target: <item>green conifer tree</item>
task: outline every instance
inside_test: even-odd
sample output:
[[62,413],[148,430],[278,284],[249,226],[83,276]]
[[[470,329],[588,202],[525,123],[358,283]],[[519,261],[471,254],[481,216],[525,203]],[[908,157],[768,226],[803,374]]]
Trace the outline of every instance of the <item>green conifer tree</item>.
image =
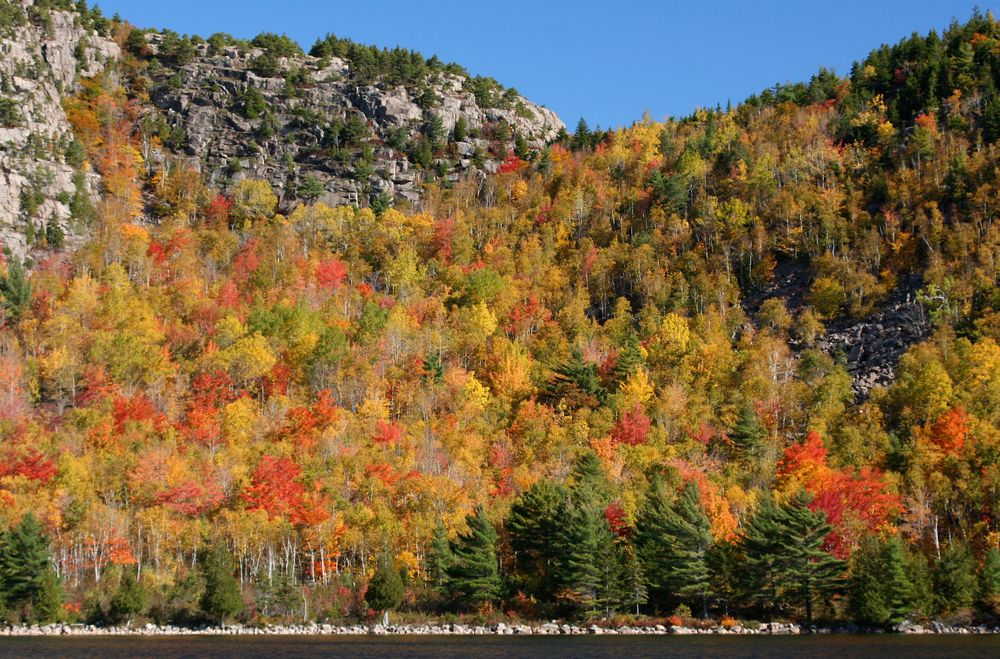
[[600,381],[597,365],[583,359],[582,351],[578,347],[574,347],[568,361],[556,367],[546,387],[546,397],[554,403],[563,402],[570,408],[589,407],[593,408],[598,406],[604,399],[606,393]]
[[619,352],[615,363],[614,376],[615,380],[619,382],[625,382],[636,370],[645,365],[645,359],[641,350],[638,337],[634,332],[630,332],[626,340],[624,345]]
[[599,459],[593,451],[587,451],[579,457],[570,476],[570,489],[557,519],[562,520],[555,534],[553,586],[560,601],[574,615],[594,616],[600,614],[608,615],[619,608],[625,598],[624,579],[624,556],[614,533],[611,529],[605,514],[609,501],[609,486]]
[[913,607],[913,594],[914,588],[907,571],[907,557],[902,543],[897,536],[892,536],[883,544],[882,551],[883,562],[882,585],[885,595],[885,601],[890,613],[889,622],[897,623],[903,620]]
[[624,564],[622,589],[623,593],[622,600],[623,608],[639,616],[640,607],[648,602],[648,592],[645,575],[642,566],[642,562],[634,546],[628,544],[624,551]]
[[802,492],[796,498],[779,507],[767,501],[747,525],[741,538],[741,545],[745,555],[744,570],[751,596],[761,601],[774,612],[793,603],[804,607],[806,622],[812,623],[815,599],[832,595],[841,589],[845,563],[825,551],[822,546],[832,527],[828,524],[824,513],[811,511],[808,507],[809,497]]
[[934,591],[937,610],[947,613],[969,607],[973,604],[977,590],[976,569],[975,563],[966,545],[954,540],[948,545],[934,569]]
[[501,585],[497,552],[497,533],[486,516],[484,508],[481,504],[476,509],[475,514],[466,516],[468,531],[458,537],[456,542],[452,543],[453,562],[447,569],[449,591],[454,594],[458,603],[462,606],[475,609],[489,606],[499,598]]
[[29,512],[23,516],[21,520],[4,538],[1,564],[3,587],[8,605],[19,607],[23,614],[28,606],[36,604],[44,579],[51,568],[50,542],[33,513]]
[[760,423],[752,406],[747,405],[742,408],[740,416],[736,424],[727,435],[733,445],[737,458],[746,462],[753,461],[760,453],[763,442],[767,435],[767,431]]
[[125,569],[116,590],[112,596],[110,604],[110,616],[117,622],[125,621],[130,626],[134,615],[142,615],[148,607],[148,595],[145,589],[130,569]]
[[49,565],[42,578],[34,610],[35,619],[41,623],[59,622],[63,620],[65,610],[62,586],[53,566]]
[[710,523],[701,503],[699,487],[696,482],[689,482],[672,505],[661,481],[657,477],[651,487],[637,523],[637,536],[645,562],[647,574],[653,575],[655,585],[662,592],[668,595],[693,598],[700,608],[702,617],[708,617],[708,600],[711,595],[711,575],[707,562],[708,552],[713,542]]
[[205,587],[201,602],[201,606],[205,613],[211,617],[219,620],[223,626],[227,619],[237,615],[243,611],[243,602],[238,581],[234,576],[234,569],[232,557],[226,547],[220,543],[217,543],[203,555],[202,569]]
[[447,595],[447,572],[453,561],[453,557],[447,531],[443,524],[439,523],[435,528],[428,556],[427,574],[432,587],[437,593],[443,595]]
[[393,557],[387,551],[377,560],[376,568],[365,595],[365,600],[372,609],[383,612],[383,624],[387,624],[389,612],[398,608],[403,600],[405,590],[399,569]]
[[699,486],[695,481],[690,481],[677,500],[667,521],[670,560],[666,566],[668,570],[667,577],[675,593],[682,596],[694,597],[700,604],[702,618],[708,618],[708,603],[711,592],[710,574],[706,560],[708,550],[712,544],[711,525],[701,502]]
[[875,538],[871,538],[857,550],[852,558],[851,573],[848,584],[849,601],[848,610],[854,621],[860,624],[877,626],[887,624],[891,615],[891,609],[885,598],[885,590],[882,586],[881,579],[884,566],[884,554],[880,545]]
[[979,602],[984,609],[995,614],[1000,612],[1000,550],[994,547],[988,551],[984,560],[984,564],[979,576]]
[[589,147],[591,142],[591,135],[588,124],[582,116],[578,122],[576,129],[572,137],[572,149],[579,150]]
[[504,524],[509,533],[511,548],[514,554],[514,568],[515,586],[526,594],[544,601],[551,600],[555,593],[555,570],[559,558],[556,554],[558,532],[561,526],[563,506],[568,493],[565,488],[546,479],[538,481],[515,501]]
[[8,261],[6,274],[0,274],[0,311],[4,312],[8,318],[15,320],[19,318],[22,310],[31,302],[31,285],[27,278],[26,270],[22,262],[16,258]]

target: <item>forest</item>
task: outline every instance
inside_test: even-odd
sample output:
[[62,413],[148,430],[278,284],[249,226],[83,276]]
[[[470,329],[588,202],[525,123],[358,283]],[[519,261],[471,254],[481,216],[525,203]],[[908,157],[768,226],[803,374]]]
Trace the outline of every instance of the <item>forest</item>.
[[[641,618],[830,621],[882,627],[907,619],[996,620],[1000,612],[1000,231],[1000,22],[977,12],[966,22],[871,52],[845,78],[823,70],[807,83],[775,86],[737,105],[611,131],[591,130],[585,121],[543,149],[510,153],[494,174],[451,182],[428,175],[421,205],[362,207],[303,204],[282,213],[268,182],[242,178],[229,189],[211,189],[187,157],[169,153],[147,94],[149,61],[129,53],[130,24],[99,18],[126,53],[118,70],[87,80],[64,104],[75,134],[65,158],[101,175],[101,198],[73,197],[74,220],[88,226],[88,240],[65,250],[58,225],[37,233],[31,260],[0,257],[0,573],[4,615],[11,621],[200,621],[371,620],[381,616],[594,620]],[[902,355],[891,384],[857,393],[844,353],[822,348],[829,326],[869,315],[911,282],[931,332]],[[391,54],[329,37],[316,50],[372,59],[367,75],[393,75]],[[795,289],[772,296],[777,271],[794,273]],[[413,67],[444,67],[412,55]]]

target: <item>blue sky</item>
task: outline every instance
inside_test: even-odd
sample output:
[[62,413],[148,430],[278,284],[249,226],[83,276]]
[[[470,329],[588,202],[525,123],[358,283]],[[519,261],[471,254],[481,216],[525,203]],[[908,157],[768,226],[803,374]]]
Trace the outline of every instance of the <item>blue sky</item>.
[[912,33],[946,28],[951,19],[967,20],[975,5],[1000,15],[1000,1],[930,0],[732,0],[672,2],[650,0],[578,1],[512,0],[493,2],[442,0],[98,0],[103,11],[110,16],[116,12],[134,24],[205,36],[221,30],[246,39],[263,31],[284,32],[307,48],[326,32],[381,46],[402,46],[462,64],[474,74],[490,75],[531,99],[554,109],[572,129],[580,115],[600,127],[628,125],[648,110],[653,118],[686,115],[696,108],[735,102],[778,82],[806,80],[822,65],[847,74],[851,63],[882,43],[892,43]]

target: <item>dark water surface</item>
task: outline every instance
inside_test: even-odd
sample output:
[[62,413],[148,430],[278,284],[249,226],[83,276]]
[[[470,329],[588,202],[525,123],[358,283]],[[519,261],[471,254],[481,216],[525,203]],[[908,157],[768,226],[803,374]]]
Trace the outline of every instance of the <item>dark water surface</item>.
[[0,638],[0,657],[192,657],[252,659],[258,657],[307,657],[318,656],[387,658],[432,657],[458,658],[529,657],[635,657],[814,657],[821,658],[864,657],[917,659],[922,657],[977,658],[1000,657],[1000,636],[835,636],[782,637],[756,636],[642,636],[512,637],[490,636],[473,637],[437,636],[280,636],[258,637],[198,636],[153,637],[18,637]]

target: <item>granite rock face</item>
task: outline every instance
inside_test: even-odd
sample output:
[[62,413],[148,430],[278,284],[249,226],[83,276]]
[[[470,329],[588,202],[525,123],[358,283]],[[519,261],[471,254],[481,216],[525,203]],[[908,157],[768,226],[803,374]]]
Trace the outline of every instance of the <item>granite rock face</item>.
[[[329,205],[401,202],[419,207],[424,180],[448,182],[493,171],[519,138],[522,148],[539,149],[565,127],[554,113],[510,92],[497,107],[481,106],[464,76],[445,71],[432,72],[418,85],[389,84],[355,75],[348,60],[303,55],[277,58],[277,68],[266,72],[254,65],[264,51],[244,45],[213,49],[204,41],[194,40],[194,53],[181,64],[162,54],[164,34],[145,33],[145,52],[140,55],[148,88],[133,88],[136,79],[121,74],[123,53],[115,41],[94,31],[88,18],[75,12],[35,8],[35,0],[19,0],[21,15],[9,25],[0,25],[0,241],[9,257],[39,259],[47,247],[46,230],[54,226],[69,248],[82,241],[88,227],[72,214],[73,200],[84,196],[94,201],[100,190],[100,176],[73,151],[73,133],[62,103],[79,90],[81,80],[105,71],[120,78],[130,96],[146,105],[145,120],[157,118],[167,126],[171,137],[145,154],[153,168],[178,154],[196,164],[209,184],[225,192],[243,178],[266,179],[278,194],[284,212],[302,201],[320,201]],[[432,153],[414,156],[414,144],[423,138],[436,144]],[[353,142],[344,148],[342,131],[354,130]]]
[[[843,360],[852,379],[852,391],[857,402],[865,401],[875,387],[888,387],[894,381],[899,360],[911,346],[928,338],[933,328],[918,293],[923,287],[922,277],[915,273],[903,278],[869,314],[859,317],[844,315],[827,322],[824,334],[816,340],[815,347],[830,355]],[[771,283],[748,297],[745,307],[750,314],[756,313],[766,298],[781,298],[785,300],[790,311],[797,313],[807,306],[807,294],[813,278],[808,266],[803,263],[784,262],[778,265]],[[792,340],[791,346],[799,352],[811,347]]]
[[829,324],[826,334],[818,343],[819,347],[828,352],[840,352],[845,356],[849,371],[852,376],[852,387],[857,400],[863,400],[874,387],[888,387],[894,381],[896,368],[899,360],[909,347],[929,337],[932,330],[928,315],[917,294],[923,282],[917,274],[900,283],[877,309],[865,318],[840,320]]
[[[80,187],[83,194],[95,196],[99,187],[99,177],[91,171],[77,170],[66,155],[74,136],[62,105],[62,97],[75,91],[81,78],[96,75],[121,56],[117,43],[84,27],[78,14],[51,10],[44,20],[26,20],[20,25],[7,25],[0,29],[0,100],[4,105],[0,124],[0,244],[15,258],[25,257],[49,224],[56,224],[72,244],[87,229],[70,220],[70,200]],[[35,0],[22,0],[25,16]],[[78,171],[82,173],[74,183],[74,176]]]
[[[554,138],[565,125],[553,112],[519,97],[508,99],[507,107],[481,107],[461,76],[441,71],[428,76],[423,90],[430,103],[405,86],[365,81],[352,74],[351,64],[341,58],[279,57],[273,78],[259,75],[254,65],[264,50],[231,46],[214,50],[206,43],[198,43],[192,60],[181,65],[156,67],[150,97],[181,141],[175,148],[197,160],[209,184],[224,189],[243,178],[265,179],[273,186],[285,210],[306,199],[335,204],[363,204],[379,195],[419,205],[421,183],[428,169],[441,179],[456,180],[474,169],[473,154],[481,153],[480,170],[494,171],[502,154],[513,146],[513,136],[520,136],[530,148],[538,148]],[[418,168],[399,138],[400,131],[412,141],[434,123],[447,145],[432,162]],[[330,127],[351,122],[366,127],[362,146],[370,150],[370,160],[360,168],[358,149],[338,151],[339,136]],[[146,34],[148,56],[155,59],[163,44],[162,34]],[[242,105],[251,94],[258,109],[248,114]],[[460,118],[464,120],[465,135],[453,135]],[[313,187],[310,193],[303,192],[306,180]]]

